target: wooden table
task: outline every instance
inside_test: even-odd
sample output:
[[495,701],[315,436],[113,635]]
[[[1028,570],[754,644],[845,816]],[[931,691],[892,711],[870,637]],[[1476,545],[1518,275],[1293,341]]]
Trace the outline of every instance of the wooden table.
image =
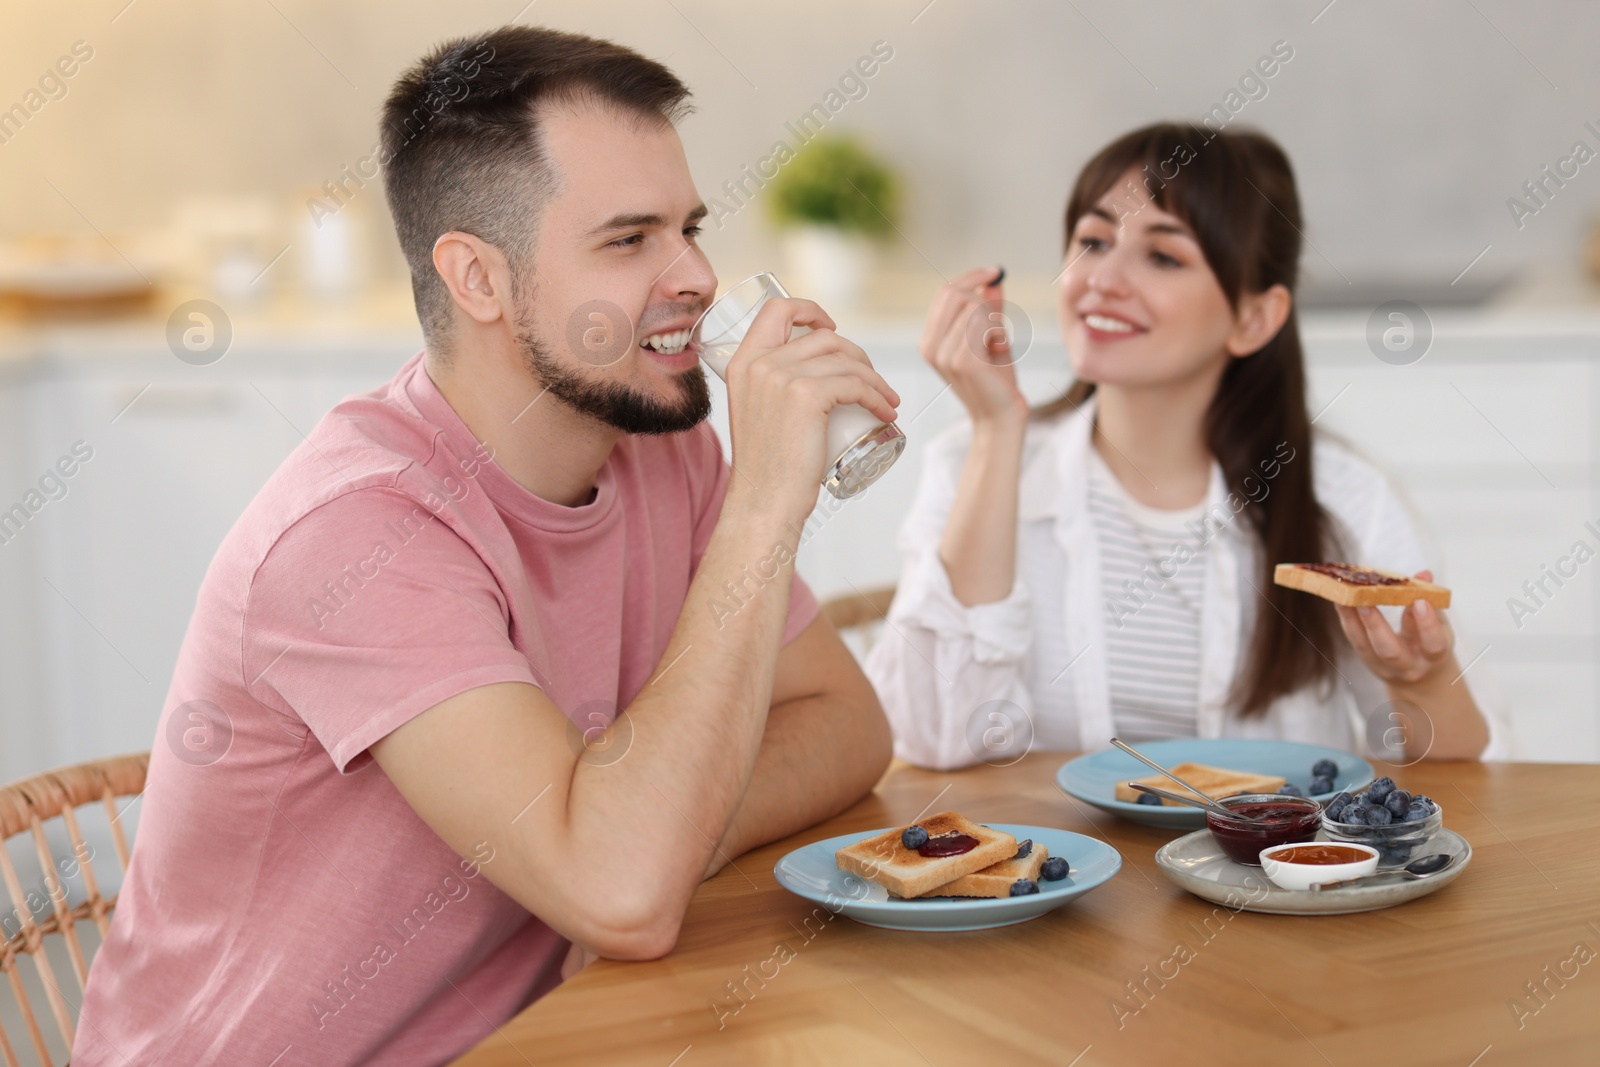
[[[672,954],[649,963],[595,962],[458,1060],[459,1067],[510,1067],[607,1064],[692,1067],[708,1064],[1048,1065],[1319,1064],[1389,1067],[1600,1064],[1600,767],[1582,765],[1448,763],[1385,769],[1404,787],[1432,795],[1475,850],[1471,866],[1455,883],[1423,899],[1386,910],[1345,916],[1299,917],[1221,910],[1173,886],[1153,864],[1154,850],[1176,834],[1137,826],[1076,802],[1056,789],[1053,774],[1068,753],[1034,753],[1012,767],[946,772],[897,769],[864,801],[828,823],[745,856],[699,888]],[[841,916],[803,926],[815,906],[777,886],[771,868],[790,849],[828,836],[910,822],[926,811],[947,809],[984,821],[1056,826],[1107,840],[1121,852],[1125,865],[1113,880],[1039,920],[987,932],[920,934],[875,929]]]

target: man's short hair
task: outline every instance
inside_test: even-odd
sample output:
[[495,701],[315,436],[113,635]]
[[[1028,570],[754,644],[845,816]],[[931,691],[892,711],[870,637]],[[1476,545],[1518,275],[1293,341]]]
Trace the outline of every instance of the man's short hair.
[[453,300],[432,262],[436,239],[450,230],[471,233],[500,249],[512,267],[514,297],[523,293],[539,215],[555,187],[538,122],[541,105],[591,101],[616,106],[648,119],[674,124],[689,111],[687,87],[666,67],[625,47],[603,40],[540,28],[507,26],[488,33],[451,40],[437,47],[398,79],[384,105],[379,158],[383,165],[385,193],[410,273],[417,312],[429,351],[448,358]]

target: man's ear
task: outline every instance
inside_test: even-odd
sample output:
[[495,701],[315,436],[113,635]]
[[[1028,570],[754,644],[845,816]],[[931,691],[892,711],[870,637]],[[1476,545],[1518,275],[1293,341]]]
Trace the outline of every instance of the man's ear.
[[1248,294],[1242,298],[1234,328],[1225,344],[1231,356],[1242,357],[1252,355],[1273,339],[1284,325],[1292,305],[1292,296],[1283,284],[1277,284],[1260,293]]
[[512,311],[508,304],[511,294],[509,266],[499,249],[471,233],[452,231],[439,236],[433,248],[433,263],[456,304],[478,323],[486,324],[510,315]]

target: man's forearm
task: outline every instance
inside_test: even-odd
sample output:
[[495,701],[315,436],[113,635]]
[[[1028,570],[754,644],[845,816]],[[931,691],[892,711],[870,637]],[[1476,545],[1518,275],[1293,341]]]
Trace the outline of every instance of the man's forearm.
[[813,825],[848,808],[872,789],[887,765],[892,745],[886,722],[874,696],[866,694],[852,700],[841,700],[836,694],[799,698],[772,707],[749,785],[709,863],[707,878],[742,853]]
[[[677,624],[652,679],[626,709],[627,724],[609,727],[632,732],[626,754],[613,760],[577,760],[567,798],[572,841],[586,841],[623,827],[637,840],[632,848],[637,869],[650,871],[669,898],[688,899],[711,850],[711,843],[723,834],[756,765],[765,727],[793,572],[792,536],[781,522],[735,507],[725,508],[689,590]],[[746,599],[736,612],[718,611],[726,599],[725,587],[746,578],[753,562],[771,556],[775,547],[789,547],[771,581]]]

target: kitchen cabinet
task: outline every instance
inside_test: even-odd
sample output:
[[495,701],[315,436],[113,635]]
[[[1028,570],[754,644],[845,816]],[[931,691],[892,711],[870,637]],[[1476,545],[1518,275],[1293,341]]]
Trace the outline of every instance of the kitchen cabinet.
[[[241,328],[226,357],[201,368],[174,359],[157,329],[85,331],[49,335],[24,352],[0,352],[0,507],[7,507],[80,440],[94,453],[0,553],[0,780],[82,759],[149,747],[199,585],[217,545],[258,489],[327,409],[345,395],[381,385],[421,344],[401,329],[308,340],[294,332],[277,337]],[[1367,348],[1360,320],[1315,316],[1306,325],[1312,409],[1320,426],[1343,435],[1399,479],[1428,533],[1440,578],[1455,589],[1454,619],[1489,649],[1472,670],[1488,672],[1508,695],[1527,759],[1600,759],[1600,561],[1583,566],[1530,615],[1514,620],[1506,604],[1583,538],[1599,550],[1600,528],[1600,447],[1592,429],[1600,404],[1600,320],[1560,326],[1463,314],[1461,321],[1441,320],[1426,358],[1408,367],[1383,364]],[[922,444],[961,415],[959,404],[916,354],[917,322],[843,324],[903,395],[900,422],[910,442],[898,465],[864,495],[842,504],[822,495],[800,554],[800,571],[822,598],[894,582],[899,572],[894,534],[916,491]],[[1041,332],[1018,367],[1025,392],[1039,401],[1059,393],[1069,377],[1059,339]],[[727,446],[725,392],[713,382],[713,423]]]

